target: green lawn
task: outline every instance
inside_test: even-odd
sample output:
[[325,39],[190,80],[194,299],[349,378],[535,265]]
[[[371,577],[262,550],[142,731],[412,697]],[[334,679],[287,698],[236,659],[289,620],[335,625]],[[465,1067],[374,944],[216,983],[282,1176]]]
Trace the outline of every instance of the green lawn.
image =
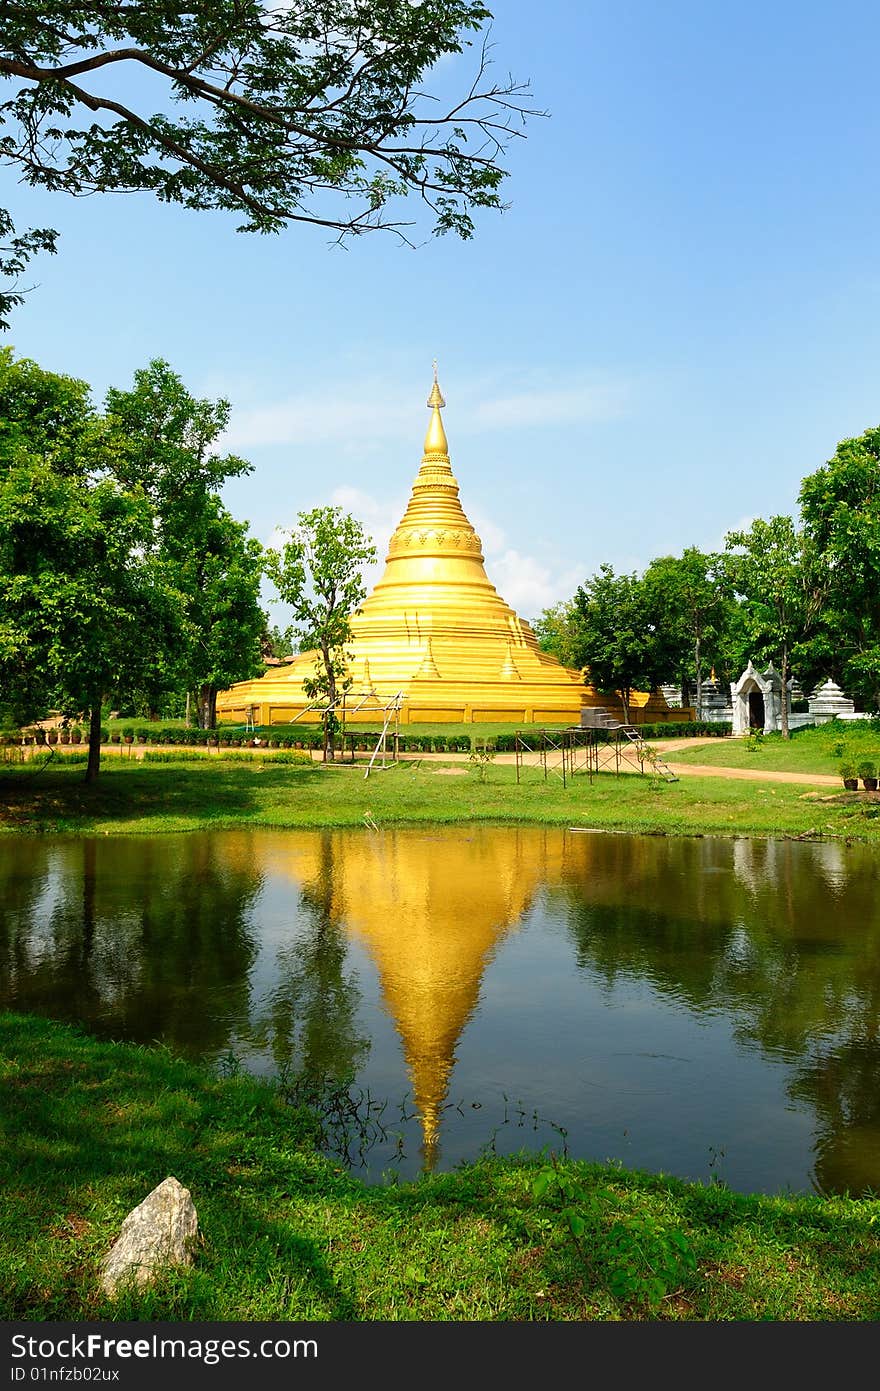
[[718,766],[812,773],[837,774],[842,758],[850,758],[856,763],[868,757],[880,766],[880,720],[833,721],[825,725],[808,727],[794,731],[787,741],[776,733],[759,738],[727,738],[719,741],[717,745],[705,743],[691,749],[678,749],[668,755],[670,760]]
[[201,761],[147,765],[117,754],[106,759],[96,787],[85,787],[81,766],[0,766],[0,832],[155,833],[238,826],[309,827],[471,822],[540,823],[674,834],[726,834],[832,836],[880,842],[880,804],[862,796],[821,788],[814,794],[805,786],[690,777],[669,785],[636,775],[601,774],[592,784],[581,774],[565,787],[552,773],[545,783],[538,768],[528,769],[519,787],[511,764],[491,763],[484,783],[466,762],[455,764],[434,760],[407,761],[364,779],[364,765],[277,764],[268,756],[239,755],[238,762],[206,754]]
[[[880,1316],[880,1201],[749,1195],[619,1168],[528,1157],[485,1159],[447,1175],[369,1188],[317,1153],[315,1117],[286,1105],[277,1089],[246,1078],[219,1078],[162,1050],[96,1042],[69,1026],[0,1013],[0,1318],[7,1320],[525,1320],[877,1320]],[[192,1269],[168,1272],[153,1290],[109,1301],[99,1290],[95,1271],[127,1212],[169,1174],[191,1190],[204,1238]]]

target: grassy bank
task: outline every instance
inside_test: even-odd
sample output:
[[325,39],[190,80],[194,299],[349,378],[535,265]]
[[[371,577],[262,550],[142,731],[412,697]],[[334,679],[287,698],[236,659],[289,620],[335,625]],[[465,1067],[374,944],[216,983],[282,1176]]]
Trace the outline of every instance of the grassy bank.
[[[880,1315],[880,1201],[754,1196],[610,1167],[527,1157],[487,1161],[412,1184],[367,1187],[316,1153],[314,1118],[288,1107],[272,1087],[244,1078],[220,1079],[163,1051],[97,1042],[68,1027],[32,1018],[0,1013],[0,1116],[2,1120],[0,1236],[0,1317],[5,1319],[480,1320],[876,1320]],[[123,1216],[170,1173],[192,1191],[204,1240],[192,1270],[169,1273],[151,1292],[108,1301],[96,1286],[96,1264],[117,1235]]]
[[29,765],[0,767],[0,832],[155,833],[240,826],[311,827],[473,822],[557,824],[651,833],[831,836],[880,842],[880,803],[856,795],[789,785],[690,777],[672,785],[633,775],[600,774],[592,784],[581,774],[566,786],[552,773],[545,783],[538,768],[527,769],[519,786],[512,765],[491,764],[485,783],[465,764],[449,765],[427,760],[404,763],[364,779],[362,766],[287,765],[257,756],[235,761],[215,757],[201,761],[153,765],[127,759],[108,760],[94,788],[84,786],[81,767],[51,765],[39,773]]
[[805,773],[838,774],[839,765],[845,757],[856,764],[868,757],[880,766],[880,721],[838,721],[794,731],[786,741],[778,733],[755,738],[724,739],[717,745],[706,743],[694,748],[679,747],[669,757],[677,762],[716,766]]

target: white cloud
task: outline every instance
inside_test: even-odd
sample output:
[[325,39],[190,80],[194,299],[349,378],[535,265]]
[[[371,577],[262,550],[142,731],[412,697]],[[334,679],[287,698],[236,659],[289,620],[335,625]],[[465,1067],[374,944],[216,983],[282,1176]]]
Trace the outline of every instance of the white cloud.
[[504,550],[506,543],[505,531],[492,520],[475,512],[470,512],[469,517],[482,542],[484,556],[495,556]]
[[[414,431],[427,423],[410,391],[392,390],[380,379],[365,381],[361,374],[347,383],[336,383],[332,389],[305,390],[280,399],[235,410],[222,445],[225,449],[245,451],[262,446],[290,445],[298,447],[332,444],[346,453],[372,453],[390,440],[412,443]],[[548,385],[544,374],[513,389],[501,389],[499,378],[469,386],[456,399],[452,420],[456,437],[490,431],[583,423],[619,417],[625,409],[630,389],[625,382],[598,381],[582,373]]]
[[622,413],[626,399],[626,389],[621,385],[575,382],[555,389],[533,389],[487,399],[476,405],[471,414],[471,428],[488,429],[519,428],[540,425],[572,424],[616,417]]
[[298,446],[332,443],[357,449],[369,448],[385,440],[412,432],[412,404],[379,395],[357,394],[357,388],[349,392],[311,392],[233,412],[223,443],[224,449],[239,450],[264,446],[292,444]]
[[486,567],[489,577],[503,599],[523,617],[532,621],[545,609],[570,598],[583,578],[581,571],[568,571],[556,573],[536,559],[513,548],[508,548],[500,555],[492,558]]

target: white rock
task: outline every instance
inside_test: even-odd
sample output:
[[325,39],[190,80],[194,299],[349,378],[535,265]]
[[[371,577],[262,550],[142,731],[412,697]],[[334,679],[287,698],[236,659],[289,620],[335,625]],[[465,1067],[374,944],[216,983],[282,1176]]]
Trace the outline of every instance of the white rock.
[[168,1177],[126,1216],[116,1242],[101,1263],[99,1269],[101,1286],[107,1294],[113,1295],[130,1279],[139,1289],[151,1282],[162,1269],[172,1265],[188,1265],[192,1263],[194,1246],[198,1235],[198,1219],[190,1192],[173,1177]]

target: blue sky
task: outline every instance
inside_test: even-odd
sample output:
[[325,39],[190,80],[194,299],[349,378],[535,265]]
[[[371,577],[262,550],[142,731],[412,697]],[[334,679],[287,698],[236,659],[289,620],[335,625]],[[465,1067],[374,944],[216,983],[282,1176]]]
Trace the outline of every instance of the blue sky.
[[[433,357],[439,360],[451,454],[466,510],[484,538],[488,574],[501,592],[528,619],[563,597],[604,561],[627,571],[691,544],[711,549],[746,518],[794,511],[800,480],[830,457],[838,440],[880,423],[880,118],[875,69],[880,40],[880,8],[874,3],[651,3],[647,0],[496,0],[493,35],[497,73],[530,80],[536,105],[549,111],[511,151],[506,214],[480,216],[475,240],[429,239],[414,252],[378,235],[332,250],[322,230],[296,227],[271,239],[235,234],[233,216],[183,212],[135,194],[69,200],[16,187],[6,169],[2,192],[18,221],[60,229],[59,256],[41,260],[8,339],[20,354],[92,382],[97,399],[157,355],[167,359],[196,394],[228,397],[234,406],[228,446],[252,460],[254,473],[227,486],[226,502],[264,542],[313,505],[341,501],[383,545],[405,503],[421,454]],[[462,88],[472,73],[473,53],[444,64],[437,81]]]

